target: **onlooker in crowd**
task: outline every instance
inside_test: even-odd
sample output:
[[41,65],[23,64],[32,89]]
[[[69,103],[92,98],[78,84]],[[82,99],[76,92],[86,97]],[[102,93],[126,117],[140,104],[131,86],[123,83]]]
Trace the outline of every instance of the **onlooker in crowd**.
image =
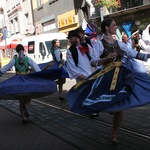
[[122,41],[127,45],[129,49],[133,50],[132,45],[129,41],[129,38],[127,34],[123,34],[122,37]]

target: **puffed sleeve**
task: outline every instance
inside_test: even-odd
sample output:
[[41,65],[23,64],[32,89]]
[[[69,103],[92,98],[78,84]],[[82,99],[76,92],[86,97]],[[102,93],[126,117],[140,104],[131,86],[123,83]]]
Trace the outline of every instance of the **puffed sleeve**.
[[104,48],[102,43],[99,39],[93,46],[93,48],[92,59],[97,60],[99,60],[101,55],[102,55],[102,54],[104,50]]
[[123,42],[118,40],[119,47],[122,48],[120,49],[124,51],[126,56],[130,58],[136,58],[136,57],[138,53],[136,50],[133,50],[129,49],[127,45]]
[[72,54],[71,53],[69,49],[68,48],[66,55],[67,59],[66,64],[67,64],[68,74],[70,79],[75,79],[79,76],[82,74],[78,71],[78,69],[75,64],[73,60]]
[[143,52],[147,52],[150,53],[150,45],[147,45],[141,38],[139,41],[139,45],[143,50]]
[[143,32],[142,37],[143,41],[147,43],[145,44],[150,44],[150,32],[149,34],[150,23]]
[[137,50],[132,50],[128,48],[126,44],[121,41],[118,41],[118,43],[120,47],[125,53],[125,55],[129,58],[135,58],[140,60],[147,61],[148,59],[148,53],[143,53],[135,51]]
[[57,61],[58,62],[62,61],[61,60],[60,56],[61,54],[60,50],[58,48],[57,51],[56,49],[54,53]]
[[30,65],[33,71],[36,72],[41,71],[41,70],[37,64],[30,58],[28,58],[29,62]]

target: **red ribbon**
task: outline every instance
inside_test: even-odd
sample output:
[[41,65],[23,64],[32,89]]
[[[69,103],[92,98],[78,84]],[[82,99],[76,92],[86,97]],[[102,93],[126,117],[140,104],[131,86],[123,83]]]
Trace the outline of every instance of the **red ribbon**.
[[83,52],[83,54],[89,52],[89,48],[87,47],[80,46],[78,47],[82,54]]

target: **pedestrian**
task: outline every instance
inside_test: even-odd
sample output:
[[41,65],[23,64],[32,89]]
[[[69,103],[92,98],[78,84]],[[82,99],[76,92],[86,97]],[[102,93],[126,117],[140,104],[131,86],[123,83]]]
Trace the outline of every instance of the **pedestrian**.
[[[116,34],[117,26],[114,20],[107,18],[102,21],[101,25],[101,29],[104,34],[103,39],[99,42],[101,42],[101,46],[91,62],[92,65],[101,65],[102,67],[94,72],[93,74],[79,82],[68,91],[67,96],[68,101],[70,106],[70,110],[77,113],[84,114],[92,112],[97,112],[104,111],[108,112],[113,115],[113,130],[111,136],[111,144],[116,145],[119,143],[118,136],[119,129],[123,118],[123,114],[122,110],[140,106],[150,103],[149,97],[150,95],[149,91],[150,89],[150,76],[146,73],[137,72],[133,72],[127,67],[125,62],[129,60],[130,58],[134,58],[146,61],[150,56],[149,54],[145,54],[138,52],[134,50],[133,51],[129,50],[127,46],[121,41],[114,39],[113,35]],[[68,50],[68,57],[71,65],[71,54]],[[84,69],[87,63],[85,61]],[[141,93],[145,93],[144,97]]]
[[[29,73],[29,68],[30,66],[34,73],[35,72],[40,72],[41,70],[37,64],[30,58],[24,55],[24,48],[22,44],[18,44],[16,47],[16,51],[18,54],[19,55],[15,55],[13,59],[6,65],[2,68],[0,70],[0,76],[1,76],[9,70],[14,66],[15,66],[15,69],[16,75],[0,83],[0,99],[7,99],[7,97],[11,99],[19,99],[20,104],[19,105],[21,115],[23,120],[22,121],[23,125],[24,124],[28,122],[29,114],[27,108],[27,107],[31,102],[31,98],[35,98],[44,96],[49,95],[54,92],[57,91],[57,87],[55,83],[53,81],[38,77],[34,75],[33,78]],[[40,74],[37,75],[40,76]]]
[[129,38],[127,34],[123,34],[122,36],[122,40],[126,45],[127,43],[128,48],[132,50],[133,50],[131,42],[129,42]]

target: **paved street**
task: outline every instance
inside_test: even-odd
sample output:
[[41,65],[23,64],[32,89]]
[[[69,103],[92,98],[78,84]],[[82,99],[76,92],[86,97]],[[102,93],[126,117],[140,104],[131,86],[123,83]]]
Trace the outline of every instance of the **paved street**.
[[[113,149],[118,150],[122,149],[133,150],[149,150],[150,144],[150,105],[129,110],[124,111],[124,118],[123,123],[120,130],[119,136],[120,144],[114,148],[110,144],[110,137],[112,126],[112,116],[107,113],[102,112],[99,117],[94,118],[90,118],[85,116],[78,115],[70,112],[67,100],[58,104],[58,93],[56,92],[49,96],[42,98],[33,100],[32,104],[29,108],[30,116],[30,122],[24,125],[21,123],[21,119],[18,107],[18,101],[8,100],[9,101],[3,100],[0,101],[0,115],[1,119],[0,128],[1,128],[0,135],[0,145],[1,143],[0,149],[5,150],[13,149],[18,150],[30,149],[35,150],[75,150],[108,150]],[[67,82],[64,86],[64,93],[64,98],[71,86],[75,84],[75,81],[71,81],[67,78]],[[13,74],[8,73],[0,78],[2,80],[6,79]]]

